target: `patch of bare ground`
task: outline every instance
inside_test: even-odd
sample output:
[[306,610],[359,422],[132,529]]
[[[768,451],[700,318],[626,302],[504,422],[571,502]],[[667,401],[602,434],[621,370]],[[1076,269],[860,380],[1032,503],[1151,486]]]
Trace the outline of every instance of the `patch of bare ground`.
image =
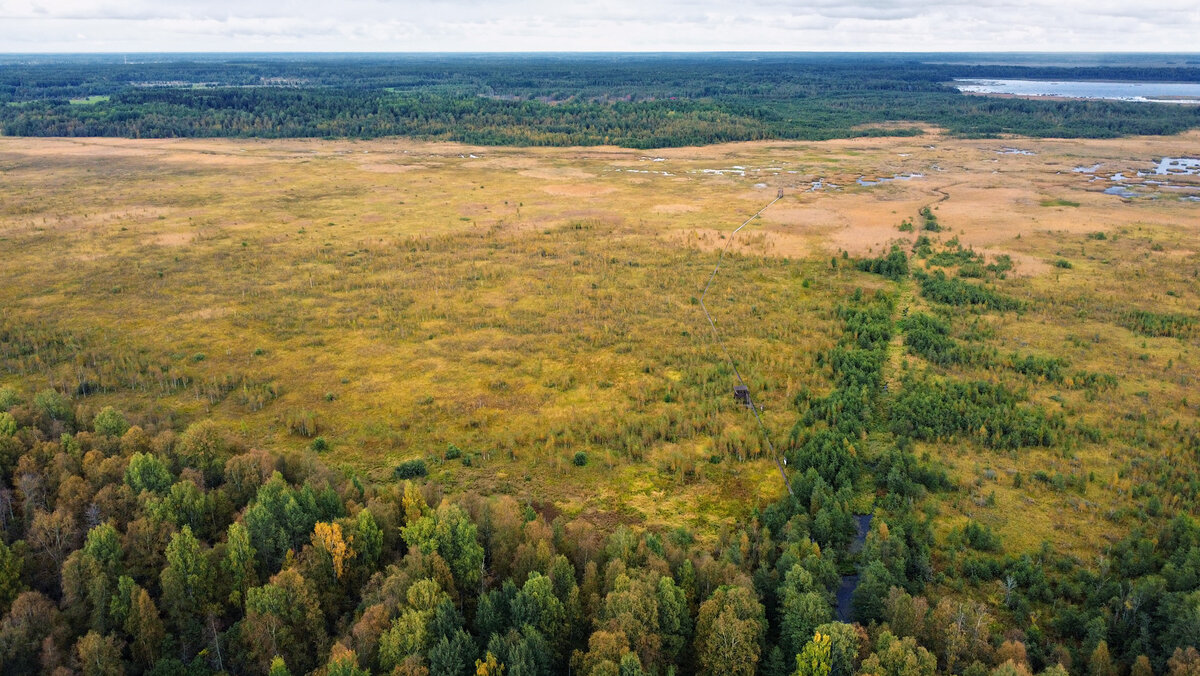
[[159,246],[170,247],[178,247],[186,245],[192,242],[195,238],[194,233],[178,232],[173,232],[169,233],[162,233],[152,236],[149,241]]

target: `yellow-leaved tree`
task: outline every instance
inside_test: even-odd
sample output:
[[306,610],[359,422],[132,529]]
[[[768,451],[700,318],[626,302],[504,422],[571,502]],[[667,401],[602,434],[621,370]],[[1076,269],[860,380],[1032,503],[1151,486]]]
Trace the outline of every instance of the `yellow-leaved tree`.
[[352,537],[344,536],[340,525],[336,523],[317,522],[315,525],[311,541],[314,548],[327,554],[330,558],[335,575],[340,581],[346,570],[347,564],[354,556],[354,552],[351,547]]

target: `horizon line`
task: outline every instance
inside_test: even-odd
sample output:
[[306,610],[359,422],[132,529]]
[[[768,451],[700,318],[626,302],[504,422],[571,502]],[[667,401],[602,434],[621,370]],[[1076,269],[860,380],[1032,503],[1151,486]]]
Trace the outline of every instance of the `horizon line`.
[[441,55],[677,55],[709,54],[714,55],[794,55],[839,54],[890,55],[942,54],[1042,55],[1155,55],[1200,56],[1200,51],[1150,50],[1116,50],[1102,51],[1080,50],[985,50],[726,50],[595,50],[587,51],[565,50],[425,50],[403,51],[359,50],[309,50],[305,51],[263,50],[126,51],[120,50],[21,52],[0,51],[0,56],[49,56],[194,55]]

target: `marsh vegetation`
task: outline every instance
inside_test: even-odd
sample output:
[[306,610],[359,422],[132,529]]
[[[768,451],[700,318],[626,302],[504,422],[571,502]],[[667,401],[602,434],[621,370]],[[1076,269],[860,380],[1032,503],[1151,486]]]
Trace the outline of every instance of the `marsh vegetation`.
[[[1195,394],[1200,310],[1195,205],[1170,198],[1124,201],[1102,193],[1074,165],[1200,152],[1200,138],[1022,142],[1028,153],[998,155],[994,144],[928,133],[925,137],[733,145],[669,150],[492,148],[407,142],[2,140],[0,230],[8,255],[0,303],[0,672],[500,674],[795,674],[798,656],[821,673],[1192,673],[1200,619],[1200,402]],[[709,334],[697,297],[730,230],[775,197],[786,196],[738,235],[707,301],[788,469],[791,497]],[[916,174],[924,179],[858,186],[854,177]]]

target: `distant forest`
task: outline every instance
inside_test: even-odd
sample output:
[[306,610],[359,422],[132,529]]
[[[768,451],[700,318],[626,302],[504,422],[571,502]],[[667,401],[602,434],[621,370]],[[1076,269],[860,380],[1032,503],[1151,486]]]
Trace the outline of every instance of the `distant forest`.
[[1106,66],[977,65],[923,62],[919,55],[791,55],[207,55],[137,56],[132,64],[113,57],[0,58],[0,135],[37,136],[352,138],[403,136],[490,145],[617,145],[646,148],[764,139],[816,140],[859,136],[916,134],[928,123],[962,136],[1111,137],[1135,134],[1171,134],[1200,126],[1200,106],[1094,101],[1033,100],[963,95],[947,82],[969,77],[1200,82],[1200,64],[1156,65],[1137,60]]

